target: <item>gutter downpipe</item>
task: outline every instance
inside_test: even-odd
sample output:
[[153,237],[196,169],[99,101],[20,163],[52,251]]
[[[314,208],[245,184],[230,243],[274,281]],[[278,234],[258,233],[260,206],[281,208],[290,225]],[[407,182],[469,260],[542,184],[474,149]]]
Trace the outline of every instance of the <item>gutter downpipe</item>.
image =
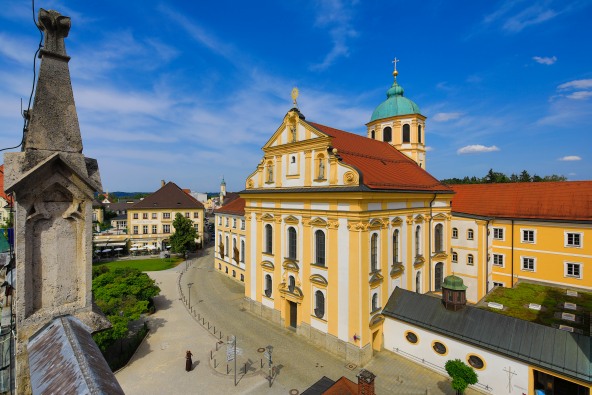
[[485,294],[486,296],[489,290],[489,263],[490,259],[489,252],[489,224],[492,219],[490,218],[486,220],[486,231],[485,235],[486,239],[486,246],[485,253],[486,251],[485,259],[486,263],[485,270],[486,282],[485,280],[486,290]]
[[511,223],[511,272],[511,288],[514,288],[514,221],[512,218]]
[[429,246],[428,250],[429,254],[429,282],[428,280],[429,286],[429,292],[433,291],[432,290],[432,225],[433,221],[432,216],[432,205],[435,200],[437,196],[435,193],[433,198],[430,202],[430,210],[429,231],[429,237],[428,235],[429,242]]

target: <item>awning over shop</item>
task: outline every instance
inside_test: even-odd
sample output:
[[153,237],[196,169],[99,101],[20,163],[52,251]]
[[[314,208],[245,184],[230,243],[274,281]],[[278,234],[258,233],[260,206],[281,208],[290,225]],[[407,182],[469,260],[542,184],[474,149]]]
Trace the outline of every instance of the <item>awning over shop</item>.
[[127,245],[127,239],[124,241],[112,241],[102,242],[104,241],[99,242],[95,242],[93,243],[95,247],[107,247],[119,246],[123,247]]

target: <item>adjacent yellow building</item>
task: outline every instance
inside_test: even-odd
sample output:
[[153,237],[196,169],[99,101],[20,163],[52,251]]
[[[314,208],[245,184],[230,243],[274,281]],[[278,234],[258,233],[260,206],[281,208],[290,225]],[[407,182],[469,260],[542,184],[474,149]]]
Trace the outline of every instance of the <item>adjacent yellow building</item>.
[[215,264],[216,270],[238,281],[245,282],[246,254],[246,223],[244,212],[245,200],[241,198],[236,198],[215,211]]

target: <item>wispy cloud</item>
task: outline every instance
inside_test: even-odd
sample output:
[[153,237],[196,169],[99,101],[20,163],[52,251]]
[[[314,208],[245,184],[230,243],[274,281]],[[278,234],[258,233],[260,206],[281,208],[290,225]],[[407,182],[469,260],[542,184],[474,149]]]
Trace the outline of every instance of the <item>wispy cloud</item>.
[[441,112],[436,114],[432,117],[432,121],[439,122],[444,122],[452,120],[457,119],[463,114],[459,112]]
[[497,146],[493,145],[488,147],[483,145],[468,145],[457,150],[457,154],[465,154],[482,153],[500,151],[500,150]]
[[583,159],[579,156],[573,155],[569,155],[571,156],[565,156],[561,158],[560,158],[557,160],[564,161],[579,161]]
[[533,58],[537,63],[546,65],[550,65],[554,64],[557,60],[556,56],[548,57],[544,57],[534,56]]
[[560,90],[579,89],[592,89],[592,79],[581,79],[579,80],[575,80],[564,83],[558,86],[559,91]]
[[[26,38],[22,37],[9,36],[3,33],[0,33],[0,54],[22,65],[33,65],[33,52],[37,49],[38,45],[29,37]],[[29,47],[31,51],[22,50]]]
[[329,68],[339,57],[349,57],[349,40],[359,35],[352,25],[353,13],[352,9],[355,1],[351,0],[319,0],[317,10],[316,25],[323,28],[328,28],[332,43],[332,49],[327,53],[322,62],[312,65],[311,70],[322,71]]
[[584,100],[590,97],[592,97],[592,91],[576,91],[566,96],[567,98],[575,100]]

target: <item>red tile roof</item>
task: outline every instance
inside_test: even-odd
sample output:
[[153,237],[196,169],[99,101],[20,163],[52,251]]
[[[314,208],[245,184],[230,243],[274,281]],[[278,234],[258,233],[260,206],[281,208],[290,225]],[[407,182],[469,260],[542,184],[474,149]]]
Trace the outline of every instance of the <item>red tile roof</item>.
[[504,218],[561,220],[592,221],[592,181],[567,181],[565,182],[545,182],[451,185],[455,193],[452,202],[452,212],[470,214],[482,216]]
[[0,165],[0,197],[1,197],[6,200],[9,205],[11,205],[12,199],[5,193],[4,188],[4,164]]
[[361,183],[372,189],[436,192],[452,192],[450,188],[441,183],[407,156],[388,143],[314,123],[307,123],[323,133],[333,137],[332,144],[338,151],[338,155],[342,158],[343,162],[356,168],[361,174]]
[[328,389],[322,395],[358,395],[358,384],[354,382],[343,376],[338,380]]
[[185,192],[173,182],[169,182],[158,190],[132,206],[127,208],[130,210],[139,209],[166,208],[167,209],[202,209],[204,208],[203,204]]
[[245,199],[239,197],[234,199],[228,203],[219,208],[215,210],[215,213],[220,213],[234,215],[244,216]]

